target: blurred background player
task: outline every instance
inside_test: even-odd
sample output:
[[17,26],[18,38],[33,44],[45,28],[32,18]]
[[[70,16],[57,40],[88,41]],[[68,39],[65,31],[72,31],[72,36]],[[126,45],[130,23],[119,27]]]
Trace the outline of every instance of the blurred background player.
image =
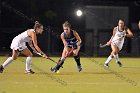
[[107,43],[107,45],[111,45],[111,47],[112,51],[110,55],[106,61],[104,65],[105,67],[109,67],[108,63],[109,65],[109,63],[113,58],[114,57],[116,61],[116,62],[121,68],[122,65],[119,59],[119,58],[118,54],[121,49],[122,49],[125,37],[125,36],[128,37],[133,37],[133,34],[130,29],[124,26],[124,21],[123,20],[119,20],[118,25],[117,27],[114,27],[113,32],[113,34],[111,38]]
[[139,30],[140,28],[140,19],[138,24]]
[[71,29],[71,25],[67,20],[65,23],[64,21],[63,28],[64,31],[61,35],[61,40],[63,41],[64,47],[63,51],[62,56],[57,65],[53,68],[51,68],[51,71],[56,72],[58,71],[63,64],[65,60],[65,58],[71,54],[73,55],[75,60],[77,64],[78,69],[79,73],[82,69],[80,61],[80,57],[78,53],[80,49],[80,46],[81,42],[82,42],[80,37],[76,31]]
[[30,69],[30,68],[32,60],[32,56],[33,56],[32,52],[27,48],[26,43],[27,41],[29,45],[33,50],[33,51],[38,52],[44,55],[41,57],[47,57],[42,51],[39,47],[37,43],[37,38],[36,34],[42,34],[43,30],[43,25],[41,24],[37,21],[36,20],[34,27],[34,29],[29,29],[15,37],[12,41],[10,49],[11,47],[12,51],[12,56],[7,59],[0,67],[0,73],[2,73],[5,67],[14,60],[16,60],[20,53],[25,54],[23,55],[27,56],[26,63],[26,68],[25,73],[28,74],[32,74],[35,72]]
[[[140,19],[138,25],[139,31],[140,29]],[[140,38],[140,30],[138,33],[138,38]]]

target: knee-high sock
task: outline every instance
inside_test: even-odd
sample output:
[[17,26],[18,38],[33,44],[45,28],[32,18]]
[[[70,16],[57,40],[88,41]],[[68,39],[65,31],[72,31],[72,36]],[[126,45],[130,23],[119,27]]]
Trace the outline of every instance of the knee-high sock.
[[113,55],[117,63],[119,60],[120,62],[118,54],[114,55]]
[[30,70],[30,68],[32,61],[32,57],[27,57],[26,62],[26,70]]
[[111,61],[113,58],[114,57],[110,55],[107,59],[105,63],[105,64],[109,64],[110,61],[111,63]]
[[61,59],[61,61],[60,59],[55,67],[58,71],[62,65],[63,65],[65,60]]
[[10,57],[2,64],[3,68],[4,68],[14,60],[12,59],[14,58]]
[[74,58],[77,64],[77,66],[80,66],[81,65],[80,60],[80,56],[78,55],[76,56],[74,56]]

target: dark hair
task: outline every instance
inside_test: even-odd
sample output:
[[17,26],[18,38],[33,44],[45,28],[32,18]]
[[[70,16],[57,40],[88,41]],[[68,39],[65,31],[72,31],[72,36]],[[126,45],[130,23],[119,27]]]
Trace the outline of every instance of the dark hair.
[[67,27],[71,28],[71,24],[67,21],[66,20],[63,24],[63,27]]
[[40,26],[44,26],[37,21],[35,21],[34,29],[36,32],[36,29],[42,27]]

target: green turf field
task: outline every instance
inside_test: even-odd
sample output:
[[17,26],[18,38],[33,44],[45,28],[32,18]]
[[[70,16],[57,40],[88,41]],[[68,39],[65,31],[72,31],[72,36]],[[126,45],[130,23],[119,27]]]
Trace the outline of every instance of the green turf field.
[[[36,73],[32,75],[30,75],[24,74],[25,64],[24,62],[25,58],[20,56],[17,60],[12,63],[6,68],[5,67],[4,73],[0,74],[0,93],[140,93],[140,58],[121,58],[122,64],[123,62],[123,67],[118,67],[114,60],[111,62],[110,67],[109,69],[104,68],[102,65],[106,59],[107,58],[81,58],[81,62],[83,67],[83,71],[79,73],[76,66],[75,62],[73,58],[69,58],[65,61],[64,68],[60,70],[60,74],[53,73],[50,71],[50,67],[55,65],[55,64],[48,60],[38,57],[34,57],[33,60],[33,64],[32,68]],[[6,57],[0,57],[0,65],[5,59],[6,61]],[[60,58],[56,57],[51,57],[55,60],[57,60]]]

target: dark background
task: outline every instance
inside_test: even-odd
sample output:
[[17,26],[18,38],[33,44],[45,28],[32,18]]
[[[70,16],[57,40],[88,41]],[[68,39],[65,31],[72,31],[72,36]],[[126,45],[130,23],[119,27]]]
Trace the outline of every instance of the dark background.
[[[104,43],[108,41],[111,36],[113,27],[118,25],[117,24],[119,19],[124,19],[124,21],[128,24],[126,24],[133,32],[135,36],[136,37],[131,39],[127,38],[126,37],[126,42],[125,42],[123,50],[121,51],[121,55],[124,56],[132,56],[139,57],[140,55],[140,40],[139,36],[138,36],[140,32],[137,26],[138,22],[140,19],[140,1],[136,0],[129,1],[125,0],[71,0],[1,0],[0,3],[0,34],[1,32],[0,39],[0,49],[1,55],[10,51],[10,45],[13,38],[20,33],[26,30],[26,29],[33,28],[35,20],[37,20],[44,25],[45,29],[45,30],[42,35],[38,35],[38,39],[39,45],[43,51],[49,55],[56,55],[60,56],[61,53],[63,49],[63,45],[61,41],[59,36],[63,31],[62,26],[63,22],[67,20],[72,24],[72,28],[76,30],[78,32],[82,39],[83,43],[81,49],[81,53],[85,53],[89,56],[104,56],[109,55],[110,51],[110,47],[109,47],[102,49],[99,48],[99,43]],[[75,12],[78,8],[79,9],[83,10],[83,16],[79,17],[76,16]],[[120,7],[127,10],[127,14],[122,11],[123,15],[123,17],[121,16],[122,14],[114,14],[121,12]],[[93,28],[88,28],[89,25],[93,26]],[[92,6],[95,8],[88,8],[88,6]],[[116,12],[114,12],[113,8],[114,6]],[[99,26],[99,28],[95,27]],[[95,17],[93,18],[90,17]],[[97,24],[95,25],[92,24]],[[112,13],[113,12],[113,16]]]

